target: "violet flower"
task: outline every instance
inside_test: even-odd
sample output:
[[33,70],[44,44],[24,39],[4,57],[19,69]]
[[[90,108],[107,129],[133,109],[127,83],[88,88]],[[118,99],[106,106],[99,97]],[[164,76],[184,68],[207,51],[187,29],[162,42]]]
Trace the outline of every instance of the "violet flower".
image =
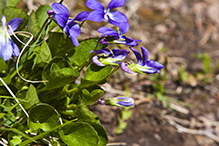
[[128,63],[122,62],[121,64],[121,68],[126,72],[131,74],[136,73],[148,74],[159,73],[160,71],[164,66],[161,64],[157,62],[152,60],[148,60],[149,54],[147,49],[143,47],[141,47],[142,55],[142,57],[138,51],[130,47],[131,51],[132,50],[136,57],[138,62],[136,63],[138,64],[136,64],[132,62]]
[[125,0],[111,0],[109,3],[107,8],[105,9],[104,10],[104,6],[96,0],[87,0],[86,2],[86,6],[95,11],[90,12],[88,18],[87,16],[87,20],[98,22],[105,21],[119,27],[121,23],[127,23],[128,21],[127,17],[122,13],[119,11],[115,11],[111,12],[112,9],[114,8],[121,7],[125,4]]
[[99,99],[97,102],[98,104],[105,105],[119,106],[122,107],[130,107],[134,106],[134,99],[130,97],[118,97],[112,98],[108,97],[104,99]]
[[97,31],[103,35],[100,35],[104,37],[105,38],[101,39],[101,43],[104,44],[112,44],[110,43],[122,44],[134,47],[135,46],[139,45],[138,44],[137,42],[141,42],[141,40],[135,40],[131,38],[125,36],[124,34],[128,31],[129,25],[126,25],[126,24],[121,27],[120,28],[119,32],[118,32],[111,28],[105,27],[100,27]]
[[100,66],[113,65],[117,66],[121,63],[119,62],[125,59],[125,58],[129,53],[129,51],[116,49],[113,49],[112,52],[108,49],[106,48],[98,50],[97,50],[94,52],[98,55],[95,55],[92,59],[92,60],[96,65]]
[[69,12],[67,8],[61,4],[59,3],[53,3],[51,7],[52,7],[52,10],[47,11],[47,13],[50,17],[54,18],[59,26],[62,27],[66,35],[70,37],[72,40],[73,44],[77,47],[79,44],[77,38],[80,34],[81,33],[80,26],[74,21],[83,21],[87,18],[88,14],[88,12],[86,11],[79,13],[74,19],[70,19],[69,16]]
[[10,34],[18,28],[22,22],[22,18],[14,18],[10,21],[7,23],[7,27],[6,24],[6,18],[3,14],[1,18],[0,36],[0,57],[2,57],[4,61],[6,61],[10,59],[12,55],[18,57],[20,53],[20,51],[18,47],[13,41],[10,37]]

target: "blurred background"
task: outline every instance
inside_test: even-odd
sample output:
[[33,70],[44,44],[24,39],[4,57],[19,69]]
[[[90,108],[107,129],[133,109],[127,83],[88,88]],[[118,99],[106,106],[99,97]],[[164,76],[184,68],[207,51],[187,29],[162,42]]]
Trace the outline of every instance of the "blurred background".
[[[159,74],[149,75],[130,75],[119,70],[115,75],[111,77],[108,83],[102,86],[106,91],[104,97],[129,96],[135,99],[135,107],[128,109],[123,109],[118,107],[102,106],[93,107],[91,110],[100,118],[101,124],[105,127],[109,137],[109,145],[146,146],[219,146],[219,45],[219,37],[218,33],[219,21],[219,0],[213,0],[126,0],[125,7],[116,9],[126,14],[129,19],[130,29],[125,35],[134,39],[141,39],[142,41],[135,49],[140,50],[141,46],[147,48],[150,54],[149,58],[162,63],[165,67]],[[100,35],[96,30],[101,26],[112,26],[105,23],[90,22],[86,21],[83,26],[79,40],[94,37],[99,37]],[[85,4],[86,0],[64,0],[63,4],[70,10],[70,16],[74,17],[82,11],[90,11]],[[37,9],[37,7],[43,4],[50,4],[60,1],[54,0],[21,0],[17,6],[28,11],[28,13]],[[136,61],[134,54],[129,54],[128,60]],[[109,46],[116,48],[130,49],[126,46]],[[106,7],[110,0],[100,1]]]

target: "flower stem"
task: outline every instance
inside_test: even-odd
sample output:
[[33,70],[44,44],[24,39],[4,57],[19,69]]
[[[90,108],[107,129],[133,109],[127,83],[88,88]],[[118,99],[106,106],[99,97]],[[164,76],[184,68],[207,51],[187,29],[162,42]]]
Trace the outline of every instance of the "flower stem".
[[0,80],[5,87],[11,95],[19,105],[22,110],[29,119],[29,116],[25,109],[24,108],[20,103],[19,101],[11,90],[0,76]]
[[78,69],[79,72],[86,66],[91,63],[91,58],[94,56],[95,52],[96,51],[98,46],[100,42],[103,37],[102,37],[100,38],[99,38],[94,50],[93,51],[89,56],[88,58]]

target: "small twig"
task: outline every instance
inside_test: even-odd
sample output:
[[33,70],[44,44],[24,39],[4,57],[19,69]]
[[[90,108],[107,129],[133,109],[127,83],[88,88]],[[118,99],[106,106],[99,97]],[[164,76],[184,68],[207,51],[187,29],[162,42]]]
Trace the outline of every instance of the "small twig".
[[207,125],[205,126],[219,126],[219,122],[210,120],[202,116],[199,116],[198,119],[202,121]]
[[185,108],[175,103],[170,102],[169,104],[171,108],[181,113],[188,115],[189,114],[189,110],[188,110]]
[[124,142],[121,142],[117,143],[109,143],[105,146],[117,146],[128,145]]
[[19,105],[20,107],[28,118],[29,118],[29,116],[25,109],[24,108],[20,103],[19,101],[14,94],[7,85],[1,77],[0,76],[0,80],[2,83],[6,88],[11,95]]
[[182,132],[191,134],[195,134],[202,135],[206,136],[219,143],[219,137],[218,137],[215,135],[207,131],[201,130],[192,129],[186,128],[176,123],[170,116],[164,115],[164,119],[165,118],[168,120],[169,124],[173,125],[178,131],[178,132]]
[[[49,81],[34,81],[28,80],[22,77],[19,72],[19,67],[18,69],[20,59],[23,53],[29,44],[32,40],[33,39],[33,35],[31,33],[27,32],[24,32],[27,34],[31,36],[27,43],[26,43],[21,51],[19,56],[18,57],[16,64],[16,70],[19,77],[23,80],[27,82],[34,83],[38,83],[47,82]],[[10,25],[9,28],[11,29]]]
[[144,99],[147,97],[137,94],[130,93],[120,90],[114,89],[110,84],[106,83],[107,84],[101,85],[101,89],[102,88],[106,91],[111,93],[115,93],[123,95],[131,94],[131,96],[139,99]]

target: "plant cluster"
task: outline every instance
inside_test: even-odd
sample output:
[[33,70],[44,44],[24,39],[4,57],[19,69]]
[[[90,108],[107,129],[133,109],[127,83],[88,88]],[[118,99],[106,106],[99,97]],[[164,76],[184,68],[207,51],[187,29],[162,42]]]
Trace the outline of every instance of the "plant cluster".
[[[18,145],[28,145],[32,143],[55,145],[100,146],[106,145],[108,140],[105,129],[101,126],[100,121],[96,115],[89,110],[89,107],[99,105],[97,104],[125,107],[130,107],[134,106],[134,100],[130,97],[115,97],[101,98],[105,92],[99,85],[106,83],[111,75],[115,73],[120,68],[124,71],[131,74],[138,73],[146,75],[147,74],[159,73],[163,65],[153,60],[149,60],[149,53],[146,48],[141,47],[142,56],[134,47],[142,40],[137,40],[124,36],[129,28],[127,16],[119,11],[112,11],[114,8],[121,7],[125,4],[125,0],[111,0],[106,8],[96,0],[87,0],[85,5],[93,11],[83,11],[73,18],[70,17],[68,9],[61,2],[52,4],[51,7],[47,5],[41,5],[36,11],[28,15],[22,10],[15,7],[16,4],[8,1],[6,7],[1,11],[0,44],[0,78],[1,82],[0,87],[0,108],[1,144]],[[81,32],[81,28],[86,21],[90,21],[99,22],[104,21],[111,24],[113,28],[102,26],[97,31],[102,35],[98,38],[83,39],[77,40]],[[130,51],[118,49],[119,48],[109,49],[108,46],[112,44],[128,45]],[[137,62],[124,60],[131,51],[136,56]]]

